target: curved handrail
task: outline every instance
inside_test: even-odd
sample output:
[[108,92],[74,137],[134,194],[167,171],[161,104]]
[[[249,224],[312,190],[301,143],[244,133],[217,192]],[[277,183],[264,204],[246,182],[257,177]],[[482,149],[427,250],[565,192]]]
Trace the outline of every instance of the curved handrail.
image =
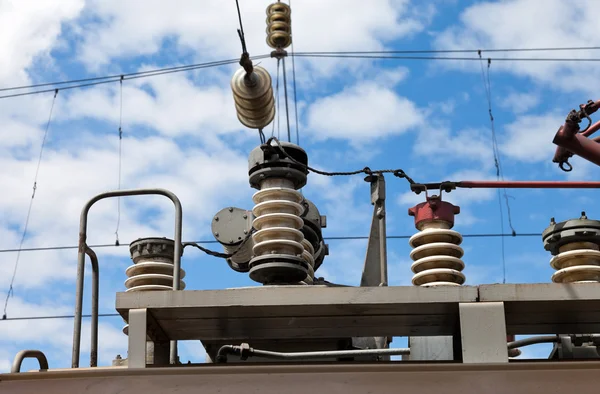
[[11,373],[20,373],[21,366],[25,358],[35,358],[39,361],[40,370],[45,370],[49,369],[47,359],[43,352],[36,350],[22,350],[16,355],[11,368]]
[[[173,193],[164,189],[152,188],[150,189],[137,189],[106,192],[95,196],[86,203],[81,212],[80,222],[77,273],[76,288],[76,295],[72,355],[72,368],[79,368],[79,363],[81,336],[83,295],[85,264],[85,256],[89,249],[86,243],[87,237],[87,221],[90,208],[97,202],[103,199],[115,197],[120,197],[140,195],[161,195],[167,197],[173,202],[175,209],[174,260],[173,269],[173,290],[179,290],[180,282],[180,274],[182,247],[182,208],[179,198]],[[170,354],[171,364],[177,357],[177,350],[176,343],[172,343]],[[92,322],[92,341],[97,343],[97,328],[98,324],[96,320],[94,329],[94,322]],[[94,331],[96,336],[94,340]]]

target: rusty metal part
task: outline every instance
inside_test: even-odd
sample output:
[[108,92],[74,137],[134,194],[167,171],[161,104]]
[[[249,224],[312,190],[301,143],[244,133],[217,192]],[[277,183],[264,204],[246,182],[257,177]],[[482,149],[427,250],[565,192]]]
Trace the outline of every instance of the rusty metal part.
[[420,231],[409,239],[410,246],[414,248],[409,256],[414,262],[411,267],[414,274],[412,281],[413,285],[419,286],[462,285],[465,281],[465,275],[461,272],[465,266],[461,258],[464,253],[461,247],[462,237],[459,233],[451,229],[454,223],[454,215],[460,213],[460,208],[448,202],[442,201],[440,196],[426,196],[426,202],[418,204],[408,210],[409,215],[415,217],[415,227]]
[[411,184],[411,190],[417,194],[429,190],[442,190],[448,193],[457,188],[516,188],[514,189],[525,188],[556,189],[593,189],[600,188],[600,182],[596,181],[489,181],[463,181],[453,182],[449,181],[417,184]]
[[277,49],[277,48],[281,49],[286,48],[291,45],[292,41],[291,30],[291,8],[286,3],[278,2],[268,6],[266,10],[267,16],[266,20],[267,26],[266,30],[267,34],[267,44],[272,48]]
[[263,68],[259,66],[254,66],[252,73],[248,74],[245,69],[241,68],[234,75],[231,81],[231,86],[238,118],[242,124],[250,128],[261,129],[265,127],[274,119],[275,113],[275,104],[271,78],[268,72]]
[[573,219],[558,223],[552,219],[551,224],[542,234],[545,249],[551,252],[554,257],[550,261],[551,266],[557,271],[552,275],[552,281],[558,283],[600,282],[600,221],[590,220],[589,220],[583,211],[580,219]]

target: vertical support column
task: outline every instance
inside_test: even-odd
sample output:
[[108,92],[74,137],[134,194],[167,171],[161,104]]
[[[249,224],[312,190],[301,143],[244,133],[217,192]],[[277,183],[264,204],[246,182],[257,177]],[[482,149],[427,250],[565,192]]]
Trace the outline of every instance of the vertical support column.
[[128,347],[128,368],[146,368],[146,358],[147,318],[147,309],[143,309],[133,309],[129,311]]
[[459,312],[463,361],[465,363],[507,363],[508,359],[506,326],[504,306],[503,302],[479,302],[477,303],[459,303]]

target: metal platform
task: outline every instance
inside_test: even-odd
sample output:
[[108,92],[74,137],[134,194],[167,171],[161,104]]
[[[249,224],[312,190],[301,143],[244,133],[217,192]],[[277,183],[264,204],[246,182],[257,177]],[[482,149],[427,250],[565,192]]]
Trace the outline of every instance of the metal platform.
[[336,338],[346,336],[422,336],[451,335],[459,332],[459,304],[470,303],[503,302],[505,310],[507,332],[511,334],[590,333],[600,332],[600,284],[537,284],[493,285],[427,288],[417,287],[361,287],[311,288],[305,286],[268,288],[261,287],[223,290],[128,293],[117,293],[116,308],[126,321],[129,317],[129,310],[145,309],[167,338],[173,340],[231,340],[236,341],[254,339]]
[[180,394],[213,393],[227,394],[232,393],[290,394],[321,393],[333,394],[340,393],[347,394],[417,392],[421,394],[456,393],[490,394],[494,393],[528,394],[536,393],[557,394],[572,392],[579,394],[597,394],[600,362],[589,361],[585,362],[520,362],[501,364],[449,364],[397,363],[351,364],[266,365],[222,366],[212,364],[184,367],[133,369],[96,368],[85,370],[75,369],[59,372],[49,371],[0,375],[0,393],[21,394],[42,392],[48,394],[78,393],[93,394],[151,394],[176,393]]

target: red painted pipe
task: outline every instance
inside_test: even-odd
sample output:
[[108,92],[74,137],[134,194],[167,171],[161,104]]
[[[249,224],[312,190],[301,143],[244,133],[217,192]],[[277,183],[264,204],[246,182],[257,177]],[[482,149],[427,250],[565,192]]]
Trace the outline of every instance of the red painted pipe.
[[577,188],[581,188],[585,189],[590,188],[600,188],[600,182],[594,181],[461,181],[456,183],[456,187],[467,188],[562,188],[566,189]]

